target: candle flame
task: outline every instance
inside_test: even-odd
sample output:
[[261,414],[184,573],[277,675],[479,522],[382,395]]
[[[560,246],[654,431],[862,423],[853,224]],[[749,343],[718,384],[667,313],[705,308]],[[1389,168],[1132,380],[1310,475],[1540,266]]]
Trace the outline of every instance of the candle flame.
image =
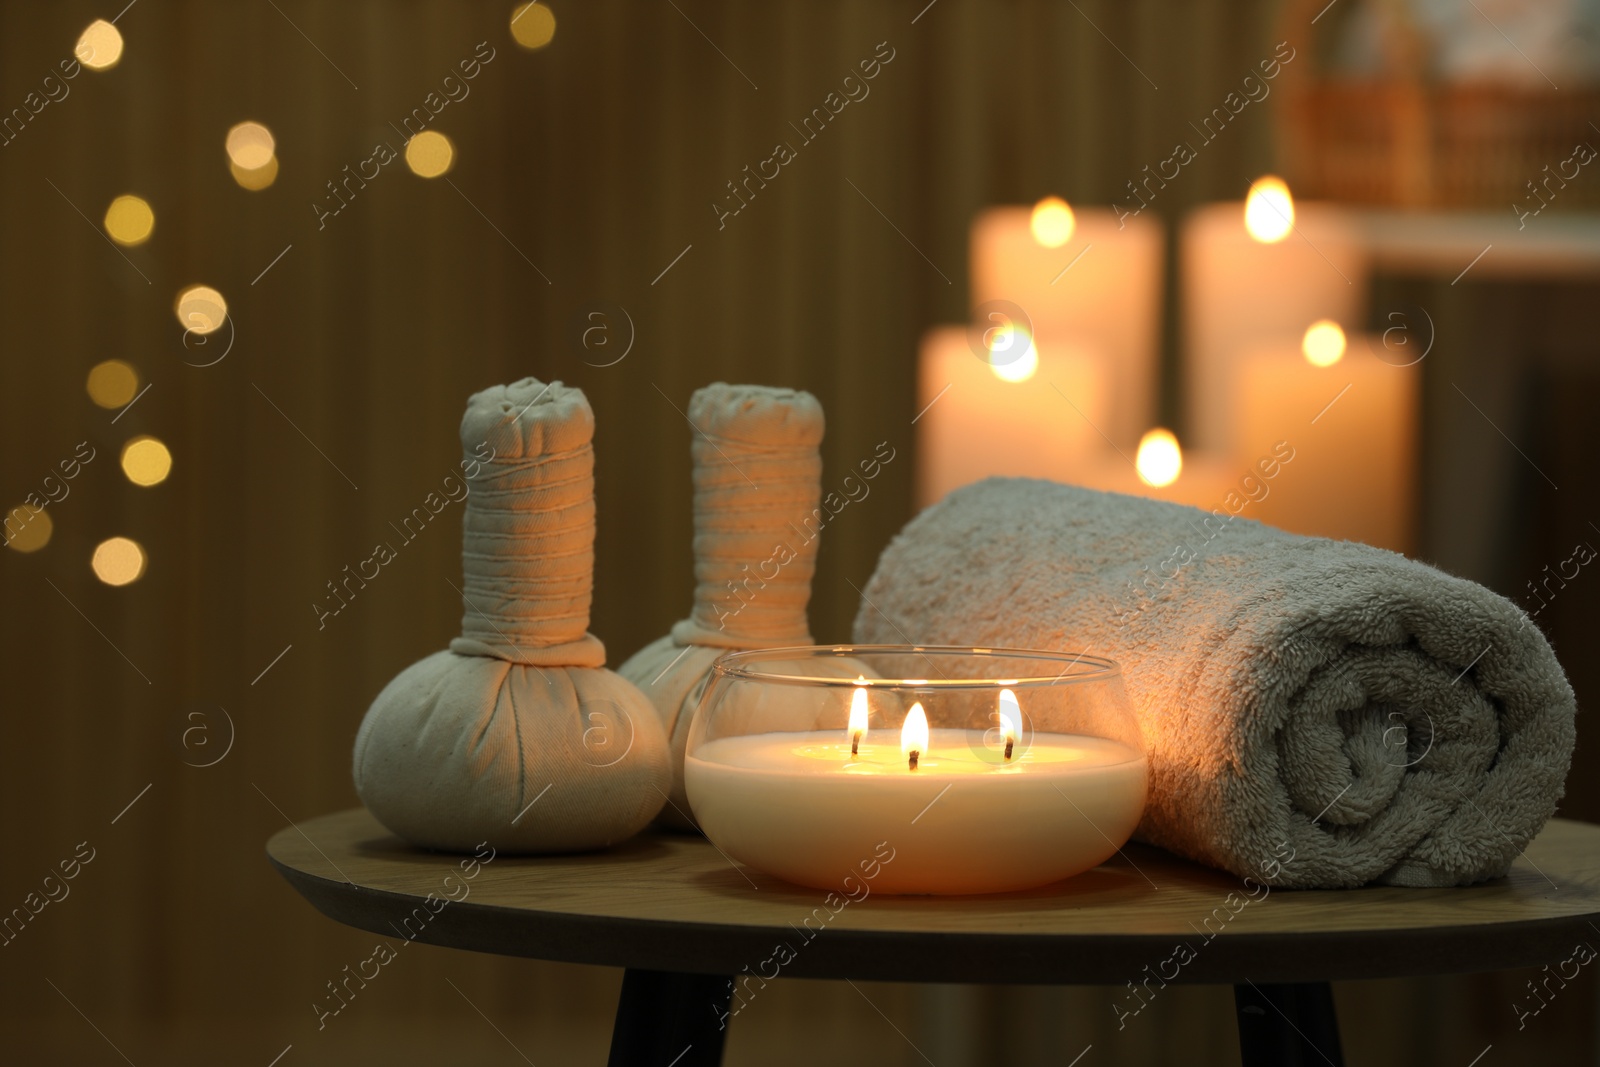
[[1036,242],[1045,248],[1057,248],[1069,241],[1075,229],[1075,215],[1066,201],[1059,197],[1049,196],[1039,201],[1033,209],[1030,221],[1030,229]]
[[868,704],[866,687],[855,687],[852,696],[848,727],[848,731],[854,743],[858,743],[866,734],[868,726]]
[[1155,487],[1163,487],[1171,484],[1179,477],[1183,465],[1181,448],[1176,438],[1170,431],[1163,428],[1156,428],[1147,432],[1142,438],[1138,448],[1135,464],[1139,479],[1146,484]]
[[1245,205],[1245,226],[1250,236],[1259,243],[1270,244],[1283,240],[1293,228],[1295,212],[1292,196],[1286,182],[1275,176],[1267,175],[1252,183]]
[[1032,377],[1038,369],[1039,360],[1032,336],[1026,329],[1009,324],[1002,327],[989,331],[987,345],[989,353],[989,367],[996,376],[1007,382],[1022,382]]
[[1339,362],[1346,350],[1346,336],[1339,324],[1330,320],[1319,320],[1306,329],[1302,342],[1302,351],[1307,361],[1316,367],[1323,368],[1331,366]]
[[911,768],[915,770],[919,756],[927,751],[929,743],[929,730],[925,713],[921,704],[917,702],[912,705],[906,717],[902,730],[902,751],[909,759]]
[[998,708],[1001,735],[1005,746],[1008,760],[1014,744],[1021,734],[1021,712],[1019,702],[1011,689],[1001,689],[998,699]]

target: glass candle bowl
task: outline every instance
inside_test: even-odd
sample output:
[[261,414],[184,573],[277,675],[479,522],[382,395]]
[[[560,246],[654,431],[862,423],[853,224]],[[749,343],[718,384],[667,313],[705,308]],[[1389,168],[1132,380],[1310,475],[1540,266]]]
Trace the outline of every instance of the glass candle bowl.
[[988,648],[859,645],[775,648],[729,654],[714,665],[687,740],[685,779],[689,803],[704,834],[728,856],[791,882],[826,890],[850,890],[845,878],[886,893],[961,894],[1012,891],[1049,884],[1096,866],[1114,854],[1134,831],[1144,808],[1148,770],[1139,730],[1114,661],[1070,653]]

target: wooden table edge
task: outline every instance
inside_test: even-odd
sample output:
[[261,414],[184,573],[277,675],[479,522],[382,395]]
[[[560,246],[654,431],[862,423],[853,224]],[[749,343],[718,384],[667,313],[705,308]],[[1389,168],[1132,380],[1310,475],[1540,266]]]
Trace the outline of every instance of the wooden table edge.
[[[1541,965],[1568,956],[1577,940],[1594,931],[1586,916],[1558,916],[1535,920],[1371,932],[1333,931],[1287,934],[1226,931],[1210,940],[1166,934],[918,933],[914,952],[905,951],[906,933],[891,931],[820,930],[809,942],[798,933],[785,938],[795,955],[786,965],[767,970],[777,946],[772,927],[577,914],[463,901],[447,903],[412,940],[441,947],[558,962],[698,974],[902,982],[1041,985],[1208,984],[1272,983],[1359,980],[1490,971]],[[420,897],[327,878],[287,866],[269,853],[267,858],[291,886],[324,915],[340,923],[396,940],[404,939],[396,924],[420,905]],[[1194,957],[1171,977],[1168,962],[1180,940],[1193,948]]]

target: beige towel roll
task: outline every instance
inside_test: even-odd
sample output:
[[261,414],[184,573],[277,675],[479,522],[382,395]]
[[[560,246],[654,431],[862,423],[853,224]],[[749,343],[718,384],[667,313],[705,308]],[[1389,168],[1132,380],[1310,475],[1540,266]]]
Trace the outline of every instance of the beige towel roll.
[[1375,881],[1408,886],[1458,886],[1500,876],[1545,823],[1561,795],[1575,740],[1574,696],[1547,640],[1517,606],[1481,586],[1371,546],[1297,536],[1225,514],[1033,480],[991,479],[955,492],[914,519],[883,553],[856,621],[856,640],[1019,646],[1084,652],[1120,661],[1151,760],[1150,800],[1137,836],[1195,860],[1286,887],[1349,887]]
[[474,394],[460,425],[468,494],[464,508],[462,637],[400,673],[375,699],[358,732],[354,755],[354,785],[365,804],[386,827],[417,846],[470,852],[484,841],[506,852],[557,852],[598,848],[625,839],[644,827],[664,803],[670,778],[665,737],[652,705],[634,686],[604,667],[604,647],[588,630],[594,556],[593,414],[581,390],[530,378]]

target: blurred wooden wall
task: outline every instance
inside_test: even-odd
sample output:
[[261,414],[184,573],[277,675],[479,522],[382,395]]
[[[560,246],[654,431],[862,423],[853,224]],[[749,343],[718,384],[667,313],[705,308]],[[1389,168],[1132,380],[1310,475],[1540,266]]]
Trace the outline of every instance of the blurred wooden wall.
[[[0,153],[0,493],[10,508],[87,439],[98,454],[51,513],[55,537],[37,554],[0,553],[4,845],[0,911],[19,905],[54,863],[88,840],[97,858],[0,956],[0,1003],[7,1049],[35,1064],[114,1061],[101,1034],[136,1063],[264,1063],[293,1043],[283,1063],[520,1062],[446,976],[535,1063],[601,1063],[618,974],[422,948],[318,1034],[310,1005],[342,967],[368,955],[373,938],[320,918],[267,867],[261,844],[286,821],[352,805],[350,745],[368,701],[397,670],[446,643],[458,628],[459,520],[452,508],[320,631],[311,604],[454,468],[462,403],[471,391],[528,374],[582,386],[597,412],[599,541],[593,626],[617,663],[684,614],[691,596],[688,395],[717,378],[806,387],[827,409],[826,484],[888,440],[898,457],[825,534],[811,617],[819,640],[843,639],[878,551],[909,516],[915,344],[924,328],[965,315],[967,222],[980,205],[1056,194],[1105,204],[1270,52],[1273,11],[1266,1],[1008,3],[957,0],[753,5],[720,0],[552,1],[560,23],[552,46],[529,54],[509,38],[510,1],[140,0],[119,16],[128,51],[116,70],[81,74]],[[1103,990],[949,993],[894,987],[789,982],[737,1023],[729,1063],[921,1063],[879,1007],[941,1064],[1051,1062],[1093,1040],[1110,1062],[1227,1063],[1234,1045],[1227,990],[1177,990],[1150,1034],[1117,1037]],[[1346,1039],[1372,1063],[1426,1062],[1418,1050],[1478,1047],[1451,981],[1354,992]],[[423,181],[392,163],[319,231],[324,184],[367,157],[481,41],[495,56],[435,122],[459,153],[449,180]],[[0,3],[0,109],[19,105],[110,3]],[[720,231],[711,203],[884,40],[896,57],[820,137]],[[1271,162],[1269,114],[1246,115],[1161,195],[1160,215],[1242,191]],[[281,175],[267,192],[244,192],[230,180],[222,145],[228,126],[249,117],[276,132]],[[232,349],[211,367],[229,332],[186,350],[171,303],[193,281],[217,286],[231,306]],[[637,334],[627,358],[610,368],[572,342],[574,321],[604,304],[626,308]],[[116,422],[84,395],[88,368],[112,356],[133,362],[151,389]],[[125,191],[148,198],[158,217],[152,241],[120,255],[98,230],[107,203]],[[113,534],[136,538],[150,554],[142,581],[110,589],[89,572],[92,546]],[[170,480],[135,489],[117,471],[122,441],[155,433],[176,456]],[[1005,1042],[972,1051],[951,1004],[1010,1021]],[[227,738],[221,707],[237,729],[228,757],[198,769]],[[197,722],[210,725],[212,750],[180,740]]]

